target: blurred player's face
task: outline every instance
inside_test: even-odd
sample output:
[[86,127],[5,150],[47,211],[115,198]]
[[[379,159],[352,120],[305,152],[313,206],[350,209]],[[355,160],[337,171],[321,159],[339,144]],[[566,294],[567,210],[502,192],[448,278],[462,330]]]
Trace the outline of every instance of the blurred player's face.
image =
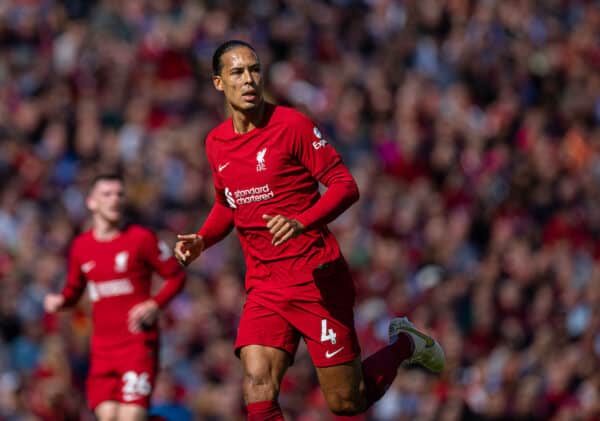
[[117,180],[99,180],[93,188],[88,197],[87,201],[87,205],[89,209],[95,216],[103,219],[112,224],[117,224],[120,222],[123,212],[125,202],[124,187],[122,182]]
[[221,56],[222,69],[221,74],[213,77],[213,82],[216,89],[223,92],[227,100],[234,110],[245,111],[251,111],[257,108],[262,102],[262,94],[263,84],[260,63],[256,55],[251,49],[241,46],[228,51]]

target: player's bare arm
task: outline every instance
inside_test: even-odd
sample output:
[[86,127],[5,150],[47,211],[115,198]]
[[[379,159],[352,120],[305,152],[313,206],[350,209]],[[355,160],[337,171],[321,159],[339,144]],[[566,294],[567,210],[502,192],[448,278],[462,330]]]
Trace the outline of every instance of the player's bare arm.
[[197,234],[180,234],[176,236],[178,240],[175,245],[174,250],[174,254],[179,263],[183,266],[187,266],[199,256],[205,248],[205,243],[203,237]]
[[272,242],[273,245],[277,246],[292,238],[294,238],[301,234],[304,230],[304,226],[299,221],[280,215],[271,216],[269,215],[263,215],[263,219],[268,222],[266,225],[273,237]]

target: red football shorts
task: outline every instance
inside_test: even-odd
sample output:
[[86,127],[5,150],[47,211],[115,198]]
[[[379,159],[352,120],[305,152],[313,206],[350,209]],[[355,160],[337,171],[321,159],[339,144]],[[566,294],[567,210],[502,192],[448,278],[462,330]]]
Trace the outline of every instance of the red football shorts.
[[350,362],[360,355],[360,348],[354,326],[353,310],[355,299],[355,288],[345,261],[341,259],[314,272],[314,281],[299,285],[278,289],[260,290],[256,289],[249,291],[240,321],[235,346],[238,357],[241,348],[247,345],[261,345],[278,348],[287,352],[293,361],[301,336],[305,341],[315,367],[324,367]]
[[135,404],[147,408],[149,407],[151,394],[154,387],[158,366],[158,344],[154,341],[144,344],[128,345],[115,350],[100,352],[91,351],[91,364],[86,387],[89,406],[93,410],[101,403],[105,401],[115,401],[126,404]]

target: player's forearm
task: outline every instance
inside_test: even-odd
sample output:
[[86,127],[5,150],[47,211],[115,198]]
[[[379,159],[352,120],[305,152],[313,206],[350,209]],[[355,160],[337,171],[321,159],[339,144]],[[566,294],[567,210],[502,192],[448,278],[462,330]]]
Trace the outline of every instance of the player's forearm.
[[234,226],[233,211],[229,208],[219,202],[215,202],[205,222],[197,234],[203,237],[204,243],[204,247],[207,248],[218,242],[230,233]]
[[64,301],[61,308],[66,308],[74,306],[78,301],[83,293],[85,286],[79,285],[71,285],[67,284],[61,293],[64,299]]
[[178,269],[175,273],[169,276],[164,277],[165,282],[161,288],[153,298],[153,299],[157,304],[159,308],[163,308],[183,289],[185,282],[185,275],[184,271]]
[[[69,253],[68,264],[67,268],[66,281],[60,294],[62,295],[64,299],[60,308],[66,308],[74,306],[81,297],[86,287],[87,281],[82,271],[82,264],[81,260],[78,256],[78,249],[77,244],[80,244],[76,241],[71,246]],[[92,267],[96,263],[91,263]]]
[[327,179],[324,184],[328,185],[328,189],[319,199],[315,204],[294,218],[303,225],[305,229],[315,228],[327,224],[333,220],[347,209],[359,199],[359,193],[357,185],[347,170],[338,173],[331,178]]

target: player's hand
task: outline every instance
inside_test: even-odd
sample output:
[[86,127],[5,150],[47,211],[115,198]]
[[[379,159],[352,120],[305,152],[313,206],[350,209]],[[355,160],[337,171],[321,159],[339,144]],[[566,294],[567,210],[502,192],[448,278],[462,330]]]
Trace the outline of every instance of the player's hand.
[[43,305],[46,312],[49,313],[54,313],[61,309],[63,305],[65,300],[63,294],[58,294],[50,293],[45,296]]
[[159,309],[158,305],[154,300],[150,299],[135,305],[131,308],[128,314],[128,328],[133,333],[138,333],[142,331],[144,327],[148,327],[155,323],[158,317]]
[[272,235],[273,233],[272,245],[278,246],[291,238],[295,238],[303,232],[304,226],[297,220],[285,217],[281,215],[272,216],[264,214],[262,219],[268,222],[266,225]]
[[180,234],[176,236],[178,240],[175,245],[174,252],[175,257],[182,266],[187,266],[201,254],[205,247],[205,244],[203,238],[197,234]]

